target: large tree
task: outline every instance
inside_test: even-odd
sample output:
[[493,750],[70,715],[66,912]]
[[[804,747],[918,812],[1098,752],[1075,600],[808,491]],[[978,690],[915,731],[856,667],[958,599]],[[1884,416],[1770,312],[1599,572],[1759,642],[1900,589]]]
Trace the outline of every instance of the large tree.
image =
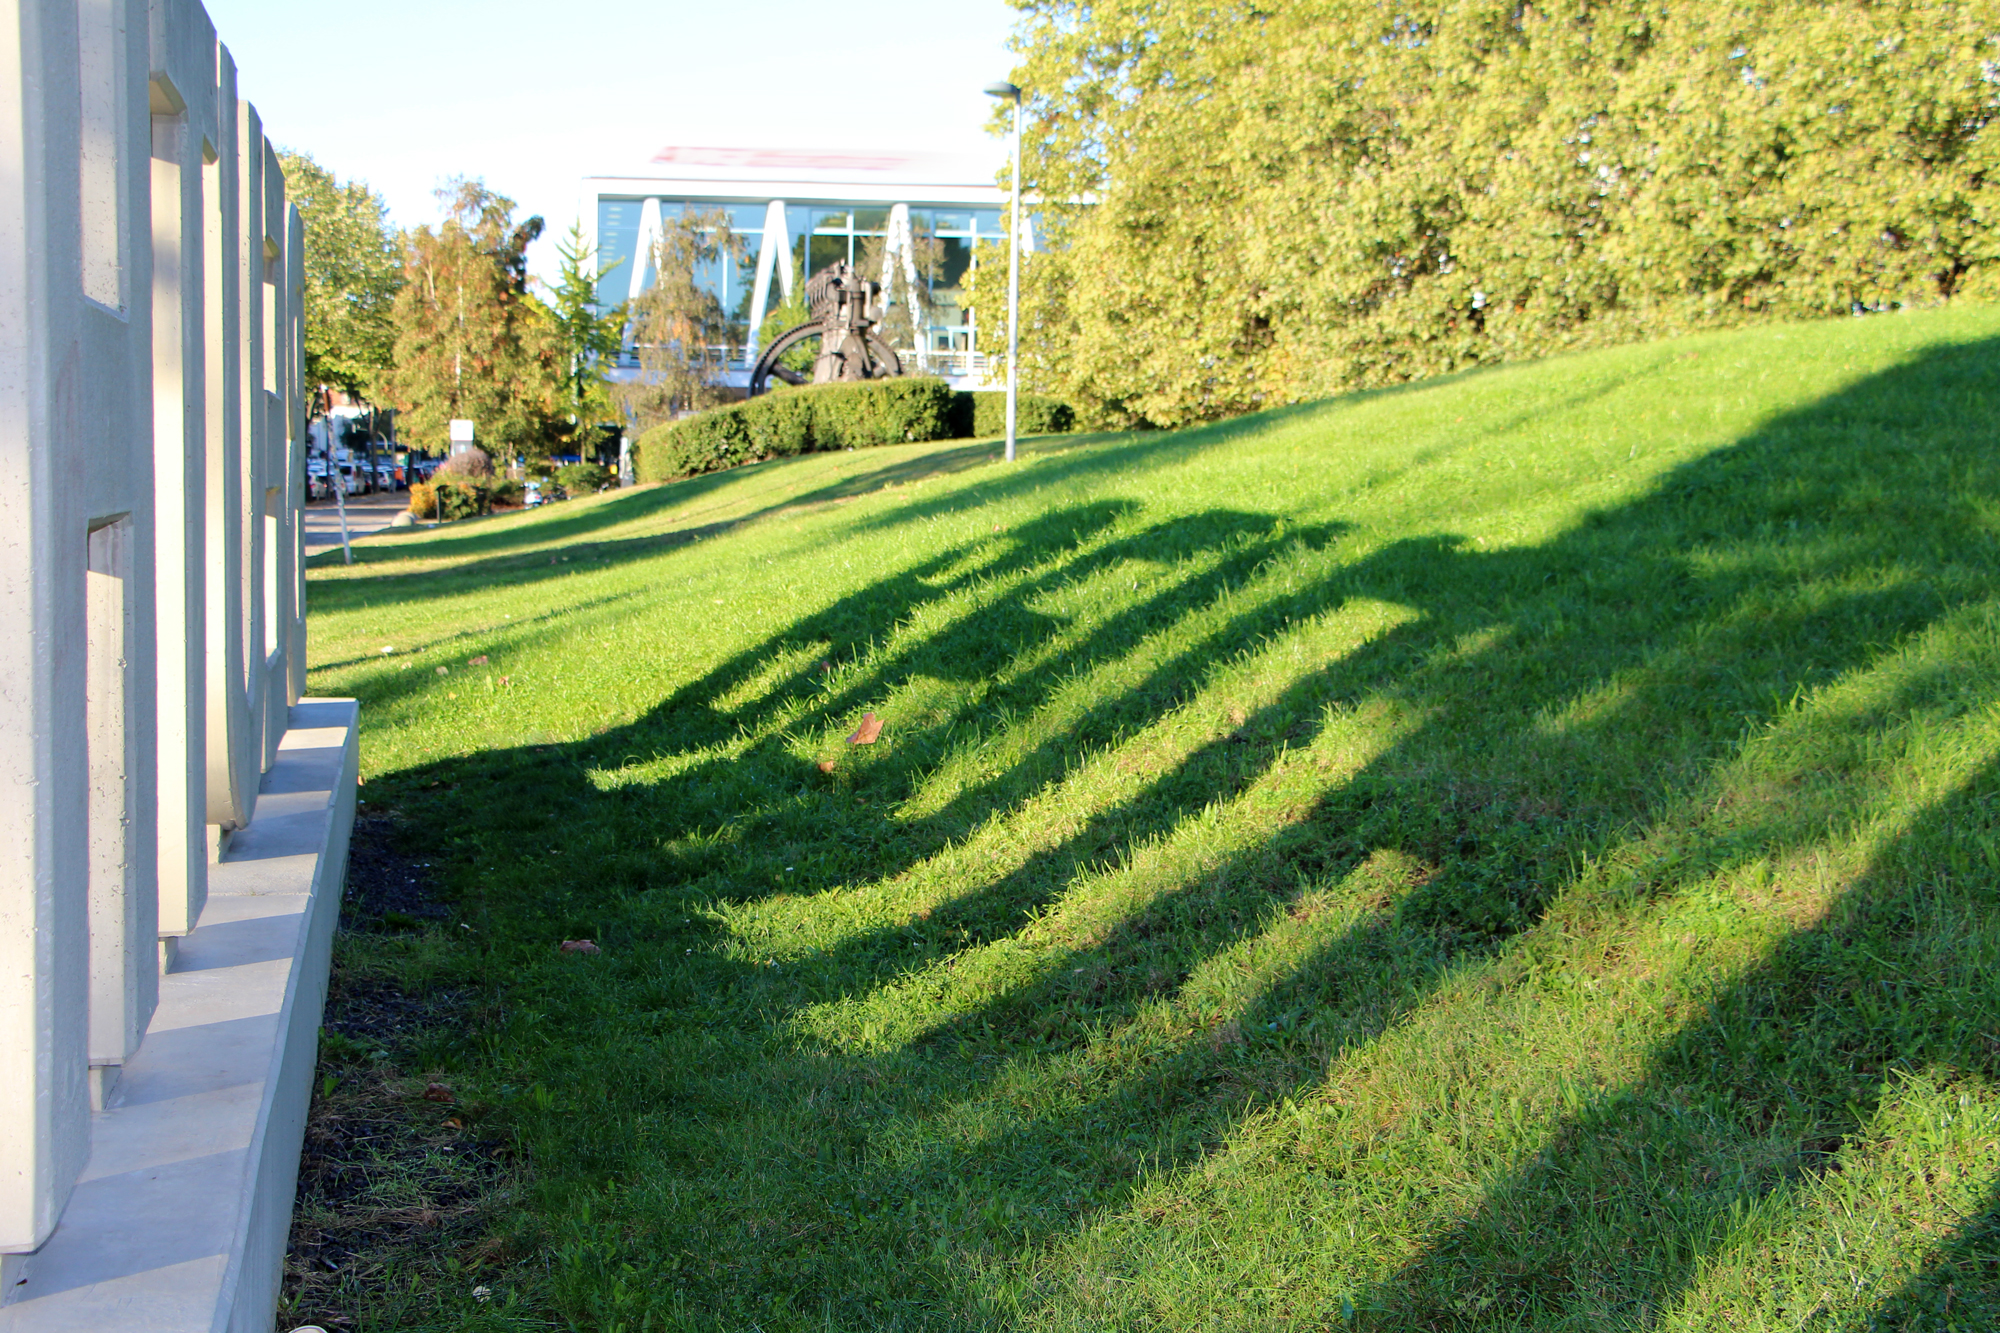
[[[1031,91],[1028,186],[1041,192],[1056,244],[1025,272],[1023,374],[1109,421],[1169,424],[1568,348],[1762,319],[1820,317],[2000,293],[2000,152],[1991,7],[1936,0],[1836,0],[1808,7],[1774,0],[1560,0],[1444,0],[1386,8],[1369,0],[1228,0],[1200,7],[1149,0],[1015,0],[1025,13],[1016,81]],[[987,272],[975,284],[985,327],[1005,317]]]
[[304,233],[304,380],[308,386],[329,386],[363,399],[373,399],[392,363],[395,338],[393,307],[404,276],[401,248],[381,197],[359,179],[342,180],[304,152],[279,150],[288,196],[300,211]]
[[443,449],[453,418],[472,419],[479,442],[490,454],[546,454],[564,416],[563,365],[555,315],[528,292],[525,249],[543,230],[540,216],[514,222],[514,201],[487,189],[480,181],[459,179],[438,191],[449,215],[435,231],[426,225],[406,234],[403,288],[395,304],[397,335],[387,392],[401,410],[402,437],[419,448]]
[[629,303],[632,331],[641,364],[640,381],[625,388],[624,397],[641,430],[682,413],[713,405],[724,398],[718,384],[736,333],[708,278],[721,263],[742,263],[747,249],[721,210],[705,210],[663,218],[661,234],[650,255],[656,275],[653,285]]

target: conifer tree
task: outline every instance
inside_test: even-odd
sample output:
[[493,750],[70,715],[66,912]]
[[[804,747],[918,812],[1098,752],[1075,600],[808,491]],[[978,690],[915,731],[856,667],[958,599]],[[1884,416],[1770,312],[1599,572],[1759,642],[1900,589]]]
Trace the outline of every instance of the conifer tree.
[[596,295],[602,278],[623,260],[600,268],[596,249],[588,244],[579,221],[558,244],[559,275],[548,302],[560,350],[564,407],[572,425],[581,428],[616,419],[617,413],[607,382],[608,359],[617,353],[626,312],[623,303],[601,313]]

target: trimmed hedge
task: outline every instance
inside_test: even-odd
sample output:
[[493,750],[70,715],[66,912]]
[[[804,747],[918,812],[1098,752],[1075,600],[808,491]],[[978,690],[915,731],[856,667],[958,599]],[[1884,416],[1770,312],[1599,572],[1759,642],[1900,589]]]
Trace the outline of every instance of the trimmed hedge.
[[[955,414],[963,427],[953,432],[960,437],[983,438],[1001,436],[1005,433],[1005,391],[962,391],[958,396],[962,401]],[[1075,428],[1073,411],[1066,402],[1043,395],[1023,393],[1017,395],[1017,436],[1069,433]]]
[[828,384],[781,390],[654,428],[637,440],[636,472],[640,481],[664,481],[802,453],[951,438],[951,412],[954,394],[942,379],[909,376],[857,384]]

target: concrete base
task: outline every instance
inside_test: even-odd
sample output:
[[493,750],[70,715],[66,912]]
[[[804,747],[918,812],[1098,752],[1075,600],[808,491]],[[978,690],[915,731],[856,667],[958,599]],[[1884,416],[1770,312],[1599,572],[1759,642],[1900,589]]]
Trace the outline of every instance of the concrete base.
[[126,1063],[104,1110],[92,1118],[90,1160],[51,1238],[32,1255],[10,1255],[0,1266],[0,1333],[98,1333],[127,1328],[159,1333],[270,1333],[282,1269],[358,778],[357,707],[350,700],[305,700],[292,708],[276,762],[262,780],[253,825],[235,833],[210,875],[209,902],[160,983],[160,1003],[141,1046]]

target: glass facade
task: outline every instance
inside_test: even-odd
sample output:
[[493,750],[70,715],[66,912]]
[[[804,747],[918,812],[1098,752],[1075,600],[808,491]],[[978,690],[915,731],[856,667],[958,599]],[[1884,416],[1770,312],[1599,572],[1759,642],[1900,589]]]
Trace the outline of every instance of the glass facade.
[[[783,245],[799,289],[810,275],[839,261],[855,265],[878,282],[892,211],[888,204],[834,201],[783,203],[784,236],[766,235],[767,201],[659,199],[656,205],[662,220],[721,211],[743,244],[743,258],[706,265],[696,279],[716,296],[735,323],[734,335],[740,343],[749,337],[759,259],[767,245]],[[973,352],[973,331],[961,301],[963,281],[982,247],[1005,242],[1000,209],[937,206],[908,205],[911,230],[920,247],[927,236],[938,241],[938,262],[919,278],[926,288],[924,327],[920,331],[927,352]],[[632,296],[634,267],[643,267],[638,291],[653,285],[652,255],[640,252],[648,205],[646,197],[599,196],[597,203],[597,236],[601,264],[610,268],[599,280],[599,303],[607,309]],[[783,265],[773,254],[764,310],[775,310],[783,303]]]

